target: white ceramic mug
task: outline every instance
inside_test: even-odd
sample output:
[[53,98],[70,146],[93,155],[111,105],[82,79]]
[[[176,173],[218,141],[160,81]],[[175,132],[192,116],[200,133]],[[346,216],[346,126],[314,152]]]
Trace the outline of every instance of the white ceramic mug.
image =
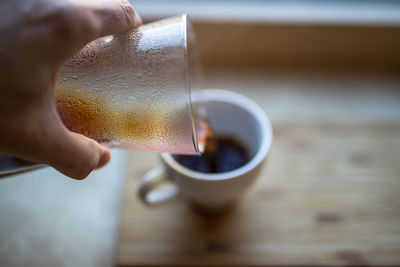
[[[203,90],[193,94],[193,103],[203,106],[207,110],[209,122],[217,136],[230,136],[239,139],[250,153],[251,160],[240,168],[225,173],[205,173],[194,171],[183,166],[169,153],[161,153],[162,165],[145,174],[139,187],[139,197],[146,204],[158,204],[180,196],[207,210],[217,210],[231,203],[239,197],[257,178],[261,168],[266,159],[271,147],[273,136],[271,124],[264,112],[256,103],[239,94],[223,90]],[[159,186],[163,184],[169,184],[169,186]]]

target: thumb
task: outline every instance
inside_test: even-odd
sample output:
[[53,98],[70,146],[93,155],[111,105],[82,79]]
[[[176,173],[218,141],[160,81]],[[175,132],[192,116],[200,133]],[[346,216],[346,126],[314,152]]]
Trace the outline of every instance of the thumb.
[[47,124],[41,123],[43,116],[37,116],[35,121],[31,120],[25,120],[22,128],[18,126],[19,131],[14,131],[14,135],[10,136],[9,141],[11,145],[8,149],[9,154],[17,156],[25,159],[50,165],[62,173],[72,178],[81,180],[88,176],[90,172],[105,165],[110,159],[110,151],[105,147],[93,140],[77,133],[70,132],[62,123],[58,118],[52,120],[51,116],[47,116]]
[[90,172],[107,164],[110,159],[110,151],[105,147],[93,140],[82,135],[68,131],[64,126],[60,126],[57,132],[59,133],[52,135],[56,138],[49,147],[47,147],[43,154],[42,162],[46,163],[68,176],[75,179],[83,179],[88,176]]
[[107,164],[110,159],[110,151],[105,147],[95,141],[80,134],[70,132],[60,121],[60,124],[56,124],[56,126],[48,127],[45,134],[46,138],[41,138],[40,145],[37,144],[32,157],[41,162],[50,165],[62,173],[74,179],[83,179],[88,176],[90,172]]

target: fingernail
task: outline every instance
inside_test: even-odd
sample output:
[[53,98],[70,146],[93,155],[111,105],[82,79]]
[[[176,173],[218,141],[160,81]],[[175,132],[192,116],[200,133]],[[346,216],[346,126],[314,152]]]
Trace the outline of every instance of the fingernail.
[[109,150],[105,150],[102,154],[100,158],[97,166],[96,169],[100,168],[106,165],[110,160],[110,152]]

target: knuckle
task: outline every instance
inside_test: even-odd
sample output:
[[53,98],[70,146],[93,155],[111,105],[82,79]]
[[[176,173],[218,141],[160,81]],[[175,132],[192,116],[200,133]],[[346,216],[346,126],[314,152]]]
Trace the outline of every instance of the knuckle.
[[54,24],[57,31],[63,34],[70,34],[74,32],[76,27],[75,19],[75,10],[73,6],[71,5],[63,5],[58,7],[52,11],[51,17],[53,17],[55,22]]
[[60,6],[53,10],[51,15],[54,19],[54,29],[58,35],[63,37],[63,39],[84,35],[90,34],[94,28],[94,24],[89,13],[84,8],[78,7],[72,4],[65,4]]
[[90,174],[91,170],[79,168],[80,169],[77,169],[70,173],[68,176],[77,180],[82,180],[84,179]]
[[69,168],[68,175],[69,176],[73,178],[78,180],[82,180],[84,179],[94,170],[95,166],[89,161],[87,162],[83,161],[79,161]]
[[123,16],[127,21],[130,24],[134,22],[135,12],[131,4],[126,0],[122,0],[121,3],[121,9],[123,13]]
[[[70,170],[71,171],[71,175],[70,176],[76,179],[81,180],[85,178],[97,167],[98,161],[98,156],[95,155],[97,154],[92,153],[82,152],[86,154],[81,154],[78,158],[78,156],[71,158],[72,162]],[[87,151],[96,151],[94,142],[91,146],[94,146]]]
[[108,23],[122,25],[129,25],[133,24],[134,20],[135,14],[134,10],[131,4],[126,0],[120,0],[119,4],[115,7],[110,9],[111,8],[101,8],[99,11],[101,17],[105,19]]

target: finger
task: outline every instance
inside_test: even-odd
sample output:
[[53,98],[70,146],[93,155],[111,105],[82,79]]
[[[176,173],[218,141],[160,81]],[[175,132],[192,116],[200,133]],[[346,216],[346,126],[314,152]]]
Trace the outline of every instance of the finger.
[[47,143],[39,152],[42,153],[42,162],[48,164],[69,177],[76,179],[83,179],[88,176],[90,172],[107,164],[110,159],[110,151],[106,148],[95,141],[82,135],[68,131],[65,127],[60,127],[60,129],[54,131],[53,137],[58,140],[53,140]]
[[88,25],[94,32],[94,39],[104,36],[122,32],[134,28],[142,24],[142,20],[138,13],[134,9],[128,0],[103,0],[81,1],[74,0],[74,3],[80,25]]
[[1,139],[8,140],[4,144],[5,152],[9,154],[33,161],[46,164],[51,166],[68,176],[77,179],[84,179],[92,170],[104,166],[110,159],[110,153],[108,149],[95,141],[82,135],[71,132],[64,126],[58,116],[54,107],[43,104],[38,107],[27,110],[23,115],[20,120],[10,121],[8,129],[14,134],[0,135]]
[[41,11],[36,13],[32,10],[33,14],[26,27],[31,30],[23,33],[26,40],[26,44],[25,50],[32,50],[31,54],[36,55],[40,58],[48,58],[52,68],[59,65],[63,61],[70,57],[92,40],[105,36],[129,30],[141,25],[142,21],[140,17],[127,0],[89,0],[85,1],[71,0],[68,2],[64,0],[62,1],[55,1],[54,5],[40,7]]

